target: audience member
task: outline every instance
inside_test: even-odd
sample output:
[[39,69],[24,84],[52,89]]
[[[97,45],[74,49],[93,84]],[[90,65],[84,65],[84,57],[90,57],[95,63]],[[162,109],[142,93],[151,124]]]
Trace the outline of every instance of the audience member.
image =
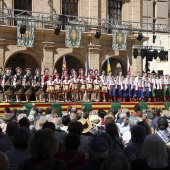
[[71,120],[69,116],[63,116],[62,119],[62,125],[64,125],[60,127],[61,129],[62,130],[66,132],[68,132],[68,127],[70,123]]
[[29,128],[30,127],[30,123],[27,117],[23,117],[23,118],[19,120],[20,127],[25,127]]
[[9,161],[7,157],[4,153],[0,151],[0,170],[9,170]]

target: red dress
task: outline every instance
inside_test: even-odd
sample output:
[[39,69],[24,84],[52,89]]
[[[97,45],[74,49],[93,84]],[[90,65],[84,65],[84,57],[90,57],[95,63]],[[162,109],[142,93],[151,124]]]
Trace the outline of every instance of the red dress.
[[49,75],[47,74],[46,73],[43,77],[44,81],[43,92],[46,92],[47,86],[47,82],[49,78]]

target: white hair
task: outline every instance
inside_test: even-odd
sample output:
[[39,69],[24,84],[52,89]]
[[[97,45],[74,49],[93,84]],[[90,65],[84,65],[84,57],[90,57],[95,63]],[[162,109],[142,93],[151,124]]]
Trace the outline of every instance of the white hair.
[[167,165],[168,167],[168,156],[167,151],[165,145],[163,141],[159,136],[155,134],[150,134],[152,135],[147,136],[144,142],[141,153],[141,158],[146,160],[149,167],[150,168],[157,169],[161,169],[166,167]]
[[134,118],[130,118],[129,121],[129,126],[131,127],[135,125],[139,122],[143,120],[141,118],[133,117]]

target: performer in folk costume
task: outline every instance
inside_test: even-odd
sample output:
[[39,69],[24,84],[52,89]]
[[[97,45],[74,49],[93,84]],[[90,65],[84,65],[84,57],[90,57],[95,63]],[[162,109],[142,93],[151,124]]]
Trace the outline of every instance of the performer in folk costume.
[[96,76],[99,76],[98,69],[95,69],[94,72],[94,78],[96,78]]
[[161,101],[166,102],[166,83],[164,77],[165,76],[161,76],[159,80],[161,92]]
[[156,93],[157,101],[160,101],[161,89],[159,78],[159,76],[156,76],[155,82],[156,86],[156,91],[155,89]]
[[93,74],[93,70],[91,68],[89,71],[90,77],[93,81],[95,78]]
[[65,75],[65,80],[63,80],[63,85],[64,99],[66,103],[68,100],[68,94],[70,91],[70,83],[71,83],[69,79],[69,76],[67,75]]
[[40,100],[40,95],[42,91],[43,83],[42,76],[40,74],[40,70],[38,67],[35,71],[35,75],[33,81],[34,91],[36,99],[36,102],[39,102]]
[[81,101],[84,102],[83,99],[84,94],[86,89],[86,83],[85,76],[83,75],[81,75],[80,82],[79,81],[80,85],[80,89],[81,97]]
[[106,78],[107,79],[106,75],[104,70],[103,70],[101,75],[100,78],[101,82],[102,81]]
[[167,100],[170,101],[170,77],[168,77],[167,86]]
[[101,89],[102,93],[103,101],[106,102],[106,94],[108,91],[107,77],[105,76],[106,77],[102,77],[101,84]]
[[31,68],[28,68],[24,71],[26,71],[26,73],[23,78],[24,93],[26,97],[26,101],[29,102],[30,102],[30,97],[32,93],[33,82],[33,78],[31,74]]
[[127,101],[131,102],[132,100],[132,79],[129,74],[128,74],[125,81],[127,82],[125,82],[126,84],[126,93]]
[[4,68],[0,67],[0,103],[1,101],[1,100],[3,97],[2,98],[3,92],[2,82],[3,78],[3,69]]
[[75,73],[77,76],[77,74],[74,68],[72,69],[71,70],[70,81],[73,77],[74,78]]
[[76,71],[73,76],[72,74],[73,78],[72,77],[71,82],[72,96],[72,100],[75,101],[76,101],[76,96],[79,91],[79,79],[77,77]]
[[56,78],[54,81],[54,85],[55,95],[55,99],[57,103],[59,100],[59,95],[61,92],[62,82],[59,78],[59,73],[58,75],[57,73]]
[[46,101],[48,101],[48,95],[46,89],[47,91],[47,82],[49,79],[49,69],[47,68],[44,69],[43,82],[43,89],[45,100]]
[[87,78],[86,81],[86,89],[87,93],[88,101],[91,101],[91,97],[93,90],[93,80],[90,73],[89,73]]
[[127,88],[126,81],[123,75],[122,77],[122,81],[121,79],[122,83],[122,101],[125,102],[126,100],[126,92]]
[[156,102],[156,82],[155,75],[152,76],[154,77],[149,77],[151,89],[151,97],[153,102]]
[[108,82],[109,96],[109,101],[116,101],[116,84],[113,76],[111,77],[109,77]]
[[166,74],[164,78],[165,85],[166,89],[166,101],[170,101],[168,99],[168,86],[169,76]]
[[143,83],[142,78],[139,78],[139,82],[137,83],[138,91],[138,99],[142,99],[143,101],[144,97],[144,81]]
[[120,101],[121,101],[122,95],[122,73],[120,70],[119,75],[116,80],[117,90],[117,100]]
[[51,102],[51,98],[54,93],[54,82],[52,76],[49,76],[49,80],[47,82],[47,90],[46,90],[48,94],[48,101]]
[[13,80],[14,92],[16,96],[16,100],[17,102],[21,102],[21,94],[23,93],[22,78],[23,78],[21,74],[22,74],[22,69],[19,67],[18,67],[14,70],[16,70],[16,74],[13,76]]
[[5,73],[3,77],[2,84],[3,89],[5,97],[6,102],[9,102],[10,101],[11,89],[12,81],[12,77],[10,73],[11,73],[10,70],[10,68],[6,68],[5,71]]
[[81,67],[79,70],[78,80],[79,79],[81,79],[81,76],[84,75],[84,71]]
[[145,87],[144,92],[145,96],[144,94],[145,98],[145,101],[150,102],[151,100],[151,95],[150,97],[151,89],[151,84],[148,78],[146,78],[145,81]]
[[[101,75],[100,78],[101,83],[106,76],[105,71],[103,70]],[[100,99],[101,101],[104,100],[103,98],[103,93],[101,89],[100,95]],[[105,95],[105,100],[107,98],[107,94],[104,94]],[[107,82],[107,77],[106,80]]]
[[57,69],[55,68],[53,68],[53,72],[52,76],[53,82],[56,78],[57,74]]
[[98,100],[100,91],[100,87],[101,83],[99,79],[99,76],[96,74],[95,80],[93,82],[94,87],[95,99],[96,103]]
[[62,75],[61,79],[62,81],[65,80],[65,77],[68,76],[68,70],[66,69],[64,69]]
[[134,101],[137,101],[137,96],[138,92],[137,94],[138,90],[138,84],[135,79],[135,77],[132,77],[132,97]]

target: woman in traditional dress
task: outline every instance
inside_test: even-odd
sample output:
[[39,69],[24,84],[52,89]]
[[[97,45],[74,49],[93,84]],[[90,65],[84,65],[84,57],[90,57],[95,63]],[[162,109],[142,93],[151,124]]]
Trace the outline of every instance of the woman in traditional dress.
[[39,102],[40,100],[40,96],[43,84],[42,83],[43,79],[42,81],[42,76],[40,74],[40,70],[38,67],[35,71],[35,74],[33,82],[34,89],[34,93],[36,98],[36,102]]
[[10,100],[11,91],[12,81],[12,77],[10,73],[10,68],[6,68],[5,71],[5,73],[3,77],[2,84],[3,89],[5,97],[6,102],[9,102]]
[[73,100],[74,102],[78,101],[76,99],[76,96],[79,92],[79,78],[78,80],[77,75],[78,74],[74,73],[73,78],[71,80],[71,87],[73,95],[72,101]]
[[13,83],[14,89],[14,93],[16,96],[16,100],[17,102],[21,102],[21,94],[23,93],[22,78],[23,78],[21,74],[22,74],[22,69],[19,67],[18,67],[14,70],[16,70],[16,73],[13,77]]
[[97,76],[96,74],[95,80],[93,82],[94,87],[95,99],[96,103],[98,101],[100,90],[100,83],[101,85],[99,78],[98,74]]
[[109,96],[109,101],[114,101],[115,103],[116,99],[116,83],[113,76],[109,76],[111,77],[108,77],[108,82]]
[[151,93],[151,84],[148,78],[146,78],[145,83],[144,92],[145,96],[144,94],[145,98],[145,101],[150,102],[151,100],[150,91]]
[[54,85],[55,89],[54,87],[55,91],[55,99],[57,103],[59,100],[59,95],[61,92],[62,81],[59,79],[59,74],[57,74],[56,77],[56,79],[54,79]]
[[55,68],[53,68],[53,72],[52,77],[53,81],[56,79],[57,75],[57,69]]
[[83,99],[85,93],[86,87],[86,83],[85,76],[83,75],[81,75],[80,80],[80,89],[81,97],[81,101],[84,102]]
[[143,100],[144,98],[144,84],[141,77],[140,79],[139,77],[139,82],[137,83],[138,89],[138,99],[139,99]]
[[102,86],[101,90],[102,88],[102,93],[103,101],[106,102],[106,93],[108,92],[108,88],[107,77],[105,76],[103,76],[101,82],[101,88]]
[[64,101],[67,102],[68,100],[68,94],[70,91],[70,83],[69,76],[67,75],[65,75],[65,80],[63,80],[63,87],[64,97]]
[[30,97],[32,93],[33,82],[33,78],[31,74],[31,68],[28,68],[24,71],[26,71],[26,73],[23,78],[24,93],[26,98],[26,101],[29,102],[30,102]]
[[88,101],[91,101],[91,97],[93,90],[93,80],[90,73],[89,73],[87,78],[86,81],[86,87],[87,93]]
[[43,82],[43,89],[45,101],[46,103],[48,100],[48,95],[46,89],[47,91],[47,82],[49,79],[49,69],[47,68],[44,69]]
[[50,77],[49,75],[49,80],[47,82],[47,90],[46,90],[48,94],[48,102],[52,102],[51,101],[52,94],[54,94],[54,82],[51,75]]
[[159,80],[161,92],[161,97],[160,101],[166,102],[166,84],[164,76],[161,76]]
[[126,95],[127,101],[131,102],[132,100],[132,77],[129,76],[131,75],[127,75],[126,80],[126,87],[127,85],[126,91]]
[[122,78],[122,102],[125,102],[126,100],[126,94],[127,86],[126,81],[123,75]]

